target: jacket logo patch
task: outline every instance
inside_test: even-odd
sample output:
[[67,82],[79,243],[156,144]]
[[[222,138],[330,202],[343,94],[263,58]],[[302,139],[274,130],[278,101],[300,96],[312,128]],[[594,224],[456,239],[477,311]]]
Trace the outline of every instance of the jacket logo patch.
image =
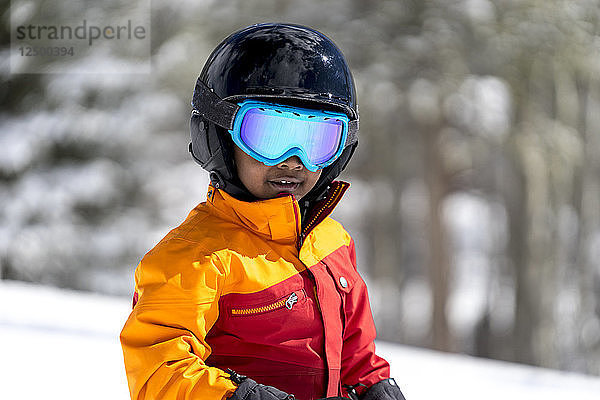
[[286,308],[290,310],[292,309],[293,305],[297,303],[298,301],[298,296],[294,291],[288,298],[285,303]]

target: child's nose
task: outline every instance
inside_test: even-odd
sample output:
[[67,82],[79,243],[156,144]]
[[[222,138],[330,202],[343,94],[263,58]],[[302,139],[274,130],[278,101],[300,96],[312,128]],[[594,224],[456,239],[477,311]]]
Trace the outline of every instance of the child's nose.
[[293,156],[289,158],[278,164],[278,167],[284,169],[297,170],[301,170],[305,167],[304,166],[298,156]]

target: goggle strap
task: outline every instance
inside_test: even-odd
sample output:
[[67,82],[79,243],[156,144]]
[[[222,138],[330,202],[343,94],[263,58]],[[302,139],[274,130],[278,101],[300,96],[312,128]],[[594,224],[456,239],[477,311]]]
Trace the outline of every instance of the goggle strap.
[[348,121],[348,135],[346,140],[346,144],[352,144],[358,141],[359,120],[357,119],[354,120],[352,120]]
[[240,107],[237,105],[223,100],[215,93],[198,77],[196,84],[192,104],[193,110],[206,119],[224,128],[229,130],[233,129],[235,117]]

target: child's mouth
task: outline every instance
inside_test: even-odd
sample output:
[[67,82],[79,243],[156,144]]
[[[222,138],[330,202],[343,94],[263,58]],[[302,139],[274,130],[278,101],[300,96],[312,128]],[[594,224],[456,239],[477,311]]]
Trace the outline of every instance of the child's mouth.
[[270,180],[267,182],[279,192],[294,192],[300,186],[301,182],[300,182],[296,179],[292,180],[286,179],[278,179],[274,180]]

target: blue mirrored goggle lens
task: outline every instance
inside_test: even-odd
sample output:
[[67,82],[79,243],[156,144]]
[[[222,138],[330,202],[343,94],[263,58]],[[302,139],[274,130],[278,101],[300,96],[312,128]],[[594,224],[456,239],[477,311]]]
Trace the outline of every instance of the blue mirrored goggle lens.
[[240,130],[240,136],[243,142],[253,151],[268,159],[277,159],[293,148],[298,148],[304,151],[310,162],[316,166],[328,162],[338,151],[343,131],[343,122],[337,118],[318,117],[302,119],[291,118],[283,115],[273,115],[273,111],[260,108],[254,108],[247,111],[244,115]]

